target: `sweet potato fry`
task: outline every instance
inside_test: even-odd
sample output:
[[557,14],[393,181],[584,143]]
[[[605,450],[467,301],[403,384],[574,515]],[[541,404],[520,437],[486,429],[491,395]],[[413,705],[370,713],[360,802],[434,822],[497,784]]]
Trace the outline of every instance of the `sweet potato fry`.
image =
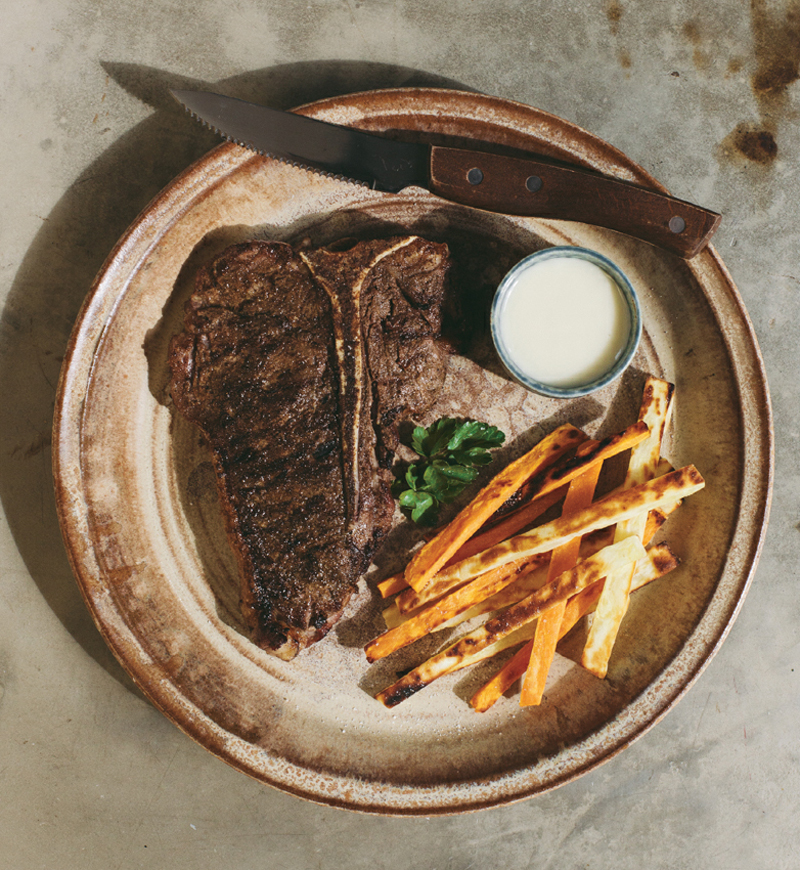
[[[555,652],[566,602],[562,601],[545,611],[538,619],[520,698],[520,706],[539,704],[543,695],[547,677]],[[597,463],[571,482],[565,499],[562,516],[569,516],[591,504],[602,465]],[[576,537],[553,551],[548,568],[548,581],[555,579],[559,574],[574,567],[580,554],[581,538]]]
[[403,570],[386,578],[377,584],[377,589],[383,598],[388,598],[408,587]]
[[566,599],[601,579],[620,566],[631,563],[647,555],[639,539],[631,537],[605,548],[564,573],[503,613],[491,618],[483,625],[461,638],[454,646],[431,658],[422,666],[415,669],[377,696],[386,706],[394,706],[421,689],[434,679],[452,669],[452,659],[459,660],[466,654],[477,652],[535,619],[546,609],[559,601]]
[[635,446],[645,439],[649,434],[647,425],[641,419],[621,432],[613,434],[599,441],[594,440],[586,441],[578,447],[573,458],[561,462],[543,472],[537,477],[531,478],[524,486],[524,498],[532,498],[541,496],[577,478],[596,463],[604,461]]
[[587,534],[595,530],[616,524],[646,511],[659,509],[696,492],[704,486],[703,478],[694,466],[691,465],[627,490],[616,491],[595,502],[589,507],[569,517],[562,517],[511,538],[504,542],[441,571],[424,591],[421,599],[434,600],[446,592],[483,573],[505,563],[551,551],[576,536]]
[[519,488],[529,478],[539,473],[553,461],[586,440],[584,433],[567,423],[541,440],[536,446],[513,462],[491,480],[451,523],[416,553],[405,570],[405,577],[407,584],[416,590],[422,589],[464,542],[468,540]]
[[[600,678],[605,677],[612,649],[628,605],[632,576],[630,569],[625,569],[610,576],[606,579],[580,663],[588,670]],[[674,386],[668,382],[651,377],[646,382],[639,416],[648,426],[650,435],[632,449],[625,481],[623,487],[632,487],[655,478],[659,464],[663,436],[671,415]],[[627,536],[644,538],[647,516],[643,514],[618,522],[614,540],[620,540]]]
[[[509,572],[510,582],[498,591],[476,600],[468,609],[450,617],[439,628],[450,628],[476,616],[488,613],[519,600],[543,585],[547,579],[546,567],[549,561],[550,553],[543,553],[531,558],[526,558],[507,564],[499,570]],[[455,591],[468,589],[473,581],[467,581],[434,601],[426,603],[408,613],[400,612],[396,600],[383,610],[383,615],[387,628],[393,628],[407,621]],[[613,543],[613,535],[608,536],[607,543]]]
[[503,694],[515,684],[525,673],[533,651],[534,641],[532,637],[514,655],[491,679],[474,694],[470,701],[470,705],[478,712],[485,712],[498,701]]
[[[528,504],[512,513],[489,529],[479,532],[463,544],[447,562],[445,567],[483,551],[515,534],[531,524],[562,498],[566,487],[560,487],[545,495],[536,498]],[[404,572],[400,572],[376,584],[380,594],[385,598],[408,588]]]
[[[470,702],[474,709],[480,712],[485,712],[524,674],[531,654],[533,645],[532,641],[518,651],[498,672],[495,676],[476,692]],[[666,544],[658,544],[650,548],[647,553],[647,558],[637,562],[633,577],[631,591],[635,590],[673,570],[680,563]],[[582,618],[594,609],[600,597],[605,580],[601,580],[572,597],[566,604],[558,636],[559,640],[566,636],[577,623]],[[532,634],[534,630],[533,625],[527,625],[512,636],[516,642],[524,641],[528,633]],[[508,648],[513,644],[508,644],[502,648]],[[473,663],[468,660],[464,666]]]
[[538,497],[523,507],[518,509],[491,527],[475,535],[463,544],[449,560],[445,563],[445,567],[472,556],[512,536],[529,526],[554,505],[558,503],[565,495],[566,486],[561,486]]
[[[533,471],[523,475],[526,466],[522,465],[512,473],[515,463],[496,476],[456,518],[452,523],[417,553],[406,569],[405,576],[410,586],[419,592],[466,540],[516,491],[529,479],[533,496],[544,496],[573,480],[593,465],[634,446],[648,436],[647,425],[640,420],[632,426],[599,442],[589,442],[581,445],[572,460],[542,472],[538,480]],[[535,453],[534,448],[527,456]]]
[[[535,561],[529,564],[536,569],[519,574],[513,582],[495,594],[474,605],[468,610],[450,619],[441,625],[440,629],[453,628],[466,621],[501,609],[519,601],[536,589],[541,587],[547,580],[546,566],[549,560],[549,553],[543,553]],[[614,542],[614,527],[604,527],[584,536],[581,541],[580,558],[585,558]],[[670,502],[665,508],[649,511],[643,543],[647,545],[666,521],[668,515],[678,507],[679,502]],[[412,616],[418,609],[405,614],[400,612],[395,601],[382,612],[388,629],[400,624]]]
[[373,639],[364,649],[369,662],[374,662],[423,637],[435,630],[450,619],[469,609],[476,603],[494,594],[515,580],[522,572],[534,570],[530,565],[518,566],[512,562],[489,571],[424,608],[415,615]]
[[[530,496],[530,501],[510,513],[503,519],[484,531],[480,531],[464,543],[445,563],[443,567],[447,567],[472,556],[524,530],[564,496],[569,480],[578,475],[581,471],[624,451],[645,437],[643,425],[638,423],[618,435],[611,436],[601,441],[587,441],[578,448],[575,459],[562,471],[560,467],[541,475],[533,481],[536,492]],[[377,584],[380,594],[385,598],[408,589],[404,571],[393,575]],[[667,462],[662,460],[659,474],[674,470]],[[406,613],[420,604],[415,604],[405,608]]]
[[[456,627],[463,622],[504,608],[518,602],[547,582],[547,571],[545,567],[547,554],[543,554],[543,563],[536,570],[525,573],[499,592],[475,605],[467,611],[449,620],[439,628],[443,629]],[[581,539],[580,559],[584,559],[614,542],[614,526],[596,530]],[[668,513],[676,509],[678,503],[673,502],[664,509],[649,512],[643,544],[647,545],[667,519]],[[389,628],[407,618],[393,607],[393,621]]]

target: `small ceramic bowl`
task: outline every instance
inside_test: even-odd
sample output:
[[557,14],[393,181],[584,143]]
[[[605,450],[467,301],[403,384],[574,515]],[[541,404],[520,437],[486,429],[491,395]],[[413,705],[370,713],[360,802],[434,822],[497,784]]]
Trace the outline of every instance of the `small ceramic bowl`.
[[638,297],[628,278],[615,264],[599,253],[581,247],[557,246],[533,253],[516,264],[502,280],[495,294],[491,314],[491,333],[497,353],[510,375],[528,389],[549,397],[572,398],[586,395],[607,385],[619,377],[631,362],[641,338],[642,322]]

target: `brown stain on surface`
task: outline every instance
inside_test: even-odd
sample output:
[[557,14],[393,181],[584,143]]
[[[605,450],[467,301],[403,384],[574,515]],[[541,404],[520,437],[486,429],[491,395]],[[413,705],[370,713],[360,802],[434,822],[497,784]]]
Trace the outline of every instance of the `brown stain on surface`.
[[[606,16],[609,23],[611,34],[615,37],[619,36],[620,23],[623,16],[623,7],[620,0],[608,0],[606,7]],[[629,51],[622,47],[618,47],[616,52],[618,61],[622,69],[629,70],[633,65],[632,59]]]
[[744,61],[738,57],[729,58],[726,71],[726,77],[729,76],[738,74],[743,69]]
[[619,23],[622,17],[623,11],[621,3],[617,0],[609,0],[606,7],[606,14],[610,24],[611,33],[616,36],[619,30]]
[[783,109],[788,87],[800,78],[800,0],[787,0],[783,5],[782,14],[775,12],[765,0],[751,0],[751,15],[756,66],[751,82],[754,93],[759,102],[762,114],[766,119]]
[[[743,160],[765,167],[771,165],[778,156],[777,130],[788,109],[788,88],[800,78],[800,0],[784,0],[780,4],[770,3],[765,0],[751,0],[750,8],[755,66],[750,82],[758,106],[759,122],[742,122],[721,142],[721,153],[729,159]],[[745,65],[740,58],[732,58],[728,64],[727,75],[738,73]]]
[[682,29],[683,36],[693,45],[693,62],[696,68],[700,70],[706,70],[710,65],[710,60],[709,55],[702,47],[703,40],[699,26],[696,21],[692,20],[685,23]]
[[729,157],[739,157],[762,166],[768,166],[777,158],[778,148],[774,133],[770,130],[763,126],[742,122],[722,141],[722,151]]

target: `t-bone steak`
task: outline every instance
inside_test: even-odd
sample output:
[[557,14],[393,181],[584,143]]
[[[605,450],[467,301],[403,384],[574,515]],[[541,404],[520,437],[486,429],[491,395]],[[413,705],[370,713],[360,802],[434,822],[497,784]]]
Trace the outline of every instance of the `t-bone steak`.
[[213,454],[218,489],[228,534],[242,577],[242,611],[256,644],[286,660],[324,636],[337,621],[391,522],[395,508],[389,489],[400,420],[428,409],[443,385],[448,348],[440,336],[450,260],[447,246],[412,235],[314,249],[277,242],[255,241],[231,246],[199,272],[194,291],[186,305],[184,331],[172,338],[169,354],[172,400],[179,411],[202,430]]

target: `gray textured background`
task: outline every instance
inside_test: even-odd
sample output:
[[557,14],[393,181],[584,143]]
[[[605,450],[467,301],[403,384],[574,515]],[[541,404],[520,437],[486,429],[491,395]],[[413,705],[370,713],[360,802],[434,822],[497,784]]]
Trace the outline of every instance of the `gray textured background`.
[[[800,601],[796,592],[800,543],[797,368],[800,272],[798,229],[800,4],[799,0],[635,3],[630,0],[456,0],[435,4],[421,0],[234,0],[211,2],[40,0],[24,5],[3,0],[0,34],[0,284],[4,308],[0,338],[0,491],[5,517],[0,533],[0,866],[11,868],[291,868],[415,868],[457,870],[472,868],[738,868],[778,870],[799,867]],[[158,190],[217,140],[190,126],[165,96],[166,86],[219,84],[231,93],[285,107],[349,91],[408,84],[458,86],[523,101],[576,123],[620,148],[678,195],[724,213],[715,242],[748,307],[765,358],[774,405],[777,452],[772,518],[762,559],[744,608],[719,654],[677,708],[633,746],[595,772],[544,796],[503,809],[434,820],[375,818],[312,805],[252,782],[189,741],[141,697],[107,650],[82,603],[62,548],[55,515],[50,472],[50,425],[60,358],[83,295],[117,238]]]

